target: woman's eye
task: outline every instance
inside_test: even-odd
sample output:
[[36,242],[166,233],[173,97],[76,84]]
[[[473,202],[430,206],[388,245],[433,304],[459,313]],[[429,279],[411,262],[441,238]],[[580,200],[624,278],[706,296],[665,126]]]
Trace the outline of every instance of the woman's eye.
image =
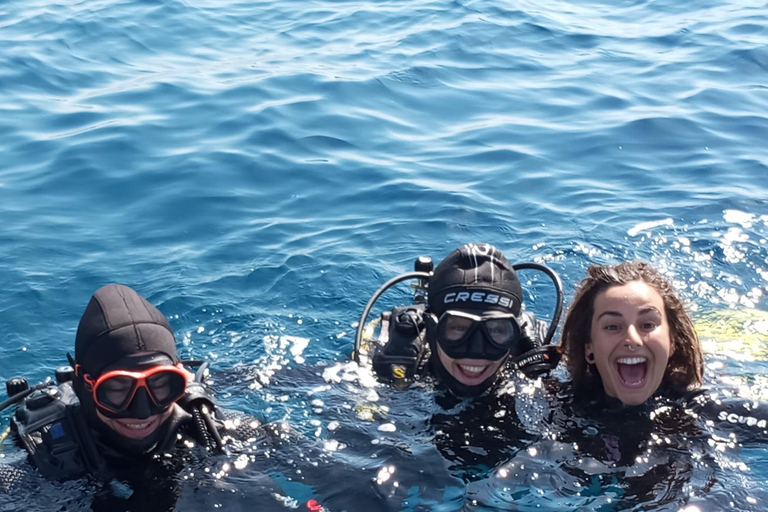
[[604,330],[613,331],[617,331],[619,330],[619,326],[616,324],[608,324],[603,327]]
[[641,324],[642,329],[647,330],[654,330],[657,326],[655,322],[645,322]]

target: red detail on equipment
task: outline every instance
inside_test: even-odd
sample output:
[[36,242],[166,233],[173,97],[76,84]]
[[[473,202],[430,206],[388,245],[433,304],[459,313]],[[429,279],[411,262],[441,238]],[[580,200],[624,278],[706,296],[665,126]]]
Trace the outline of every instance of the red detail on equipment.
[[306,502],[306,508],[311,511],[313,512],[317,512],[323,510],[323,507],[316,500],[312,499],[311,499]]

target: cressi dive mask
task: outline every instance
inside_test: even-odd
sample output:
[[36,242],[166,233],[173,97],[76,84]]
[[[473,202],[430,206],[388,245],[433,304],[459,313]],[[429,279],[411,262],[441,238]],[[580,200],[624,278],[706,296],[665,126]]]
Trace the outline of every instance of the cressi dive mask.
[[433,314],[429,314],[434,330],[435,341],[447,356],[456,359],[483,359],[496,361],[505,357],[520,339],[521,331],[517,318],[514,314],[491,311],[478,315],[458,310],[447,310],[437,317]]

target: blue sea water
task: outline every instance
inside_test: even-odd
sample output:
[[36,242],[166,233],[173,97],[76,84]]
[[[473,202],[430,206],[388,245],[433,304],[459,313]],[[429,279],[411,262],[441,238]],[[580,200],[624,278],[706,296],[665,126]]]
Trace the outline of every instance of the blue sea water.
[[[211,359],[222,402],[271,420],[285,419],[322,445],[332,465],[325,482],[298,484],[295,472],[305,463],[275,462],[287,500],[329,499],[341,491],[359,494],[360,510],[455,510],[473,495],[462,466],[436,452],[422,423],[434,406],[428,393],[372,387],[347,366],[356,322],[367,299],[386,279],[410,269],[417,255],[428,254],[438,261],[463,242],[488,242],[500,247],[511,261],[545,261],[561,274],[569,298],[588,264],[639,258],[653,262],[672,277],[701,329],[707,359],[706,385],[768,400],[768,148],[768,4],[763,0],[676,2],[670,0],[388,1],[30,0],[0,3],[0,324],[0,381],[21,374],[35,382],[50,376],[72,348],[78,320],[93,290],[112,281],[135,287],[170,318],[185,357]],[[758,508],[767,471],[765,448],[719,446],[715,484],[692,488],[714,508]],[[530,509],[590,509],[597,501],[556,501],[556,478],[508,499],[499,496],[477,506]],[[554,303],[545,285],[530,277],[528,301],[545,317]],[[213,510],[204,502],[182,498],[177,510]],[[604,510],[626,508],[606,489]],[[389,305],[408,297],[403,290]]]

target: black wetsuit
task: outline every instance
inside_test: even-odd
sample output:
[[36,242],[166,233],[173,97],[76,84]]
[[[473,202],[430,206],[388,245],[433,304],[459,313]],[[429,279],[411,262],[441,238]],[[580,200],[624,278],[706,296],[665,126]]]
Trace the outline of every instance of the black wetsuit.
[[[104,436],[103,429],[89,429],[88,434],[99,457],[97,469],[72,478],[82,477],[81,486],[88,488],[93,496],[91,510],[112,512],[125,510],[161,512],[174,510],[180,491],[180,483],[184,480],[203,487],[214,487],[216,463],[212,462],[211,451],[201,447],[205,441],[193,415],[178,404],[173,405],[173,412],[162,440],[149,453],[128,453],[115,448],[108,437]],[[274,424],[262,425],[258,420],[242,413],[216,408],[211,421],[218,435],[225,440],[225,448],[232,454],[217,461],[219,466],[239,455],[247,456],[268,450],[284,438],[283,426]],[[29,495],[38,491],[44,480],[35,468],[31,456],[28,462],[0,465],[0,510],[11,509],[22,502],[29,504],[29,509],[45,510],[45,497]],[[72,501],[81,501],[82,492],[73,494]],[[265,485],[264,490],[278,490],[277,486]],[[62,480],[52,474],[52,480]]]
[[468,494],[468,510],[477,506],[491,508],[542,506],[544,494],[551,508],[587,508],[597,510],[620,510],[641,507],[680,506],[687,503],[712,502],[711,489],[717,485],[722,471],[713,442],[716,438],[731,440],[733,445],[768,442],[768,405],[740,399],[719,400],[703,390],[681,394],[664,389],[640,406],[626,406],[616,399],[605,397],[601,389],[579,395],[596,399],[574,399],[571,387],[564,384],[552,406],[551,416],[541,426],[541,438],[498,469],[494,477],[471,488]]
[[449,468],[454,475],[467,482],[485,478],[501,463],[513,457],[518,451],[539,438],[538,424],[549,411],[545,397],[539,395],[515,395],[524,383],[501,379],[498,384],[479,397],[462,401],[449,394],[436,396],[436,403],[442,410],[432,415],[430,423],[434,431],[434,444],[450,464]]

